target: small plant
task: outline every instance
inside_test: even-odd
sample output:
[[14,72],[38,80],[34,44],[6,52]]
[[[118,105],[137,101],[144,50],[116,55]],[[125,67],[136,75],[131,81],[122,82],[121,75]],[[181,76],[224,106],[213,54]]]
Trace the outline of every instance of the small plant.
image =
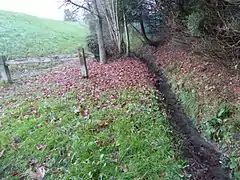
[[216,142],[220,142],[224,137],[227,133],[227,129],[225,125],[228,121],[229,119],[229,115],[231,114],[229,110],[225,105],[224,107],[220,109],[217,113],[215,117],[212,118],[206,122],[206,133],[209,139],[214,140]]
[[198,12],[194,12],[188,16],[187,21],[187,27],[189,31],[189,33],[193,36],[200,36],[201,34],[200,27],[202,23],[204,17],[202,13]]
[[233,152],[231,153],[227,156],[224,158],[223,159],[223,167],[230,170],[230,178],[236,180],[240,180],[240,158],[238,157],[239,152]]

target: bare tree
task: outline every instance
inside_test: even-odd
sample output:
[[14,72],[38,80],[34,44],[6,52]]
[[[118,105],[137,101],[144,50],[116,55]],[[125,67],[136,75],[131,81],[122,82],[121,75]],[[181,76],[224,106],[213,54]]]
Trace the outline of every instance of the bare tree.
[[118,49],[118,51],[121,55],[122,51],[122,44],[123,38],[122,34],[123,34],[121,26],[122,24],[120,20],[120,19],[122,16],[121,10],[120,7],[120,0],[103,0],[101,4],[102,11],[105,18],[107,20],[109,32],[110,32],[110,36],[114,42],[115,42]]
[[70,4],[76,7],[76,10],[80,8],[85,10],[86,11],[90,12],[92,16],[96,19],[96,28],[98,40],[99,50],[100,63],[104,64],[105,63],[107,62],[106,51],[104,44],[103,30],[102,23],[102,17],[99,11],[98,4],[97,0],[91,0],[85,1],[81,3],[77,1],[69,0],[65,0],[63,1],[67,4]]

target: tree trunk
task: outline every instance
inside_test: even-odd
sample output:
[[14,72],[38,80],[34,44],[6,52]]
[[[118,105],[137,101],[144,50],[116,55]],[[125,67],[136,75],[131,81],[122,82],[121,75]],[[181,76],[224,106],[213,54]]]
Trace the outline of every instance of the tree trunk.
[[104,39],[102,25],[102,19],[99,17],[97,21],[97,25],[96,26],[98,39],[99,51],[100,63],[105,64],[107,61],[106,52],[104,44]]
[[126,44],[126,56],[129,56],[130,52],[130,44],[129,33],[127,24],[126,17],[125,13],[123,14],[124,28],[125,32]]
[[110,31],[111,37],[114,41],[118,50],[119,54],[123,53],[122,52],[122,45],[123,39],[122,34],[121,23],[119,19],[119,15],[120,17],[121,15],[119,11],[119,1],[117,0],[109,0],[107,1],[103,1],[102,7],[104,10],[106,20],[107,19],[109,31]]
[[161,42],[155,41],[150,40],[148,37],[147,37],[144,25],[143,18],[140,18],[140,25],[142,33],[143,38],[147,44],[149,44],[151,46],[157,47],[160,43]]
[[93,6],[96,13],[97,14],[96,19],[97,20],[96,25],[97,34],[98,38],[99,54],[100,59],[100,63],[105,64],[107,61],[106,52],[104,44],[104,37],[103,32],[102,21],[102,17],[100,15],[97,5],[97,0],[94,0]]

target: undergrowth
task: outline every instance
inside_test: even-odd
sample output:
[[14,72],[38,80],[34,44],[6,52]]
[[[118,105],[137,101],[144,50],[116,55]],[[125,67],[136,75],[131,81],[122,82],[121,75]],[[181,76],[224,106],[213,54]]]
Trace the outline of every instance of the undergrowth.
[[240,110],[238,106],[227,101],[213,97],[200,96],[197,88],[191,80],[191,74],[186,74],[180,79],[176,78],[180,69],[176,64],[168,65],[167,72],[170,83],[172,87],[175,91],[187,115],[189,115],[197,128],[208,140],[218,144],[220,149],[225,156],[223,158],[223,166],[231,169],[232,172],[231,175],[233,179],[240,179],[240,152],[239,148],[240,142],[240,129],[238,128],[240,123]]

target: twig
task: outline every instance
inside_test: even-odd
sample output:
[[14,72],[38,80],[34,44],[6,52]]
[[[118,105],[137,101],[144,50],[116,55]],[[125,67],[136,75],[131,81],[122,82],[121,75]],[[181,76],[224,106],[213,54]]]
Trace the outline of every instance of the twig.
[[77,8],[81,8],[85,10],[98,17],[99,15],[94,12],[90,9],[82,5],[76,3],[71,0],[65,0],[66,3],[69,3],[73,5],[79,7]]

